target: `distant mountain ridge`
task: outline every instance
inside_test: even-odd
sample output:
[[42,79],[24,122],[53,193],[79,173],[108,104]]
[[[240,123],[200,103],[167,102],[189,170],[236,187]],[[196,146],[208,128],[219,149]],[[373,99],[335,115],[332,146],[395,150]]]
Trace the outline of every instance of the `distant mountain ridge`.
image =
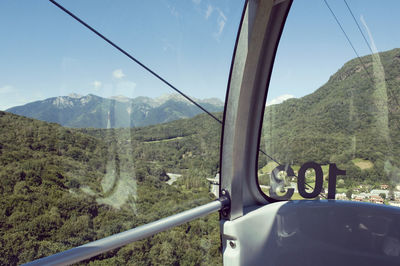
[[[67,96],[54,97],[39,101],[32,102],[24,105],[10,108],[6,110],[8,112],[44,121],[57,123],[67,127],[84,128],[90,127],[95,128],[110,128],[132,127],[152,125],[171,121],[184,118],[190,118],[203,112],[199,108],[189,102],[181,96],[177,94],[168,94],[154,99],[149,97],[142,96],[134,98],[129,98],[121,95],[105,98],[91,94],[84,96],[77,94],[71,94]],[[210,112],[218,112],[222,111],[224,106],[223,102],[215,98],[201,100],[199,99],[193,99]]]

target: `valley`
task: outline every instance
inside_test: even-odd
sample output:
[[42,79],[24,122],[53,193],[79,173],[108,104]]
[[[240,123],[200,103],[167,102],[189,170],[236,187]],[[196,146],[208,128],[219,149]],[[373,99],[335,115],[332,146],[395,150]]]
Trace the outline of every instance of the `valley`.
[[[58,252],[144,224],[216,199],[210,191],[209,181],[219,173],[219,151],[221,126],[205,114],[201,114],[175,98],[156,103],[148,99],[102,98],[94,95],[57,97],[0,112],[0,201],[3,207],[0,213],[0,264],[15,265]],[[347,172],[337,180],[337,195],[344,199],[368,201],[377,195],[386,194],[383,203],[397,202],[400,182],[400,108],[400,48],[379,54],[385,74],[386,88],[372,83],[355,60],[349,61],[322,86],[310,95],[266,107],[260,147],[280,164],[291,165],[296,173],[304,162],[313,161],[321,165],[324,175],[324,189],[331,162]],[[96,257],[82,263],[88,265],[117,264],[198,264],[221,265],[218,215],[214,214]],[[270,173],[278,164],[260,153],[258,165],[259,182],[267,193],[270,182]],[[374,58],[368,56],[363,58],[371,69],[374,65]],[[210,110],[221,120],[222,115],[220,106]],[[294,186],[296,179],[286,180],[286,187]],[[306,182],[313,183],[313,175],[309,172]],[[302,199],[296,193],[292,199]]]
[[[219,129],[205,115],[144,128],[124,129],[72,129],[7,113],[0,111],[0,186],[2,210],[0,214],[0,239],[1,245],[0,264],[15,265],[64,250],[138,226],[211,201],[215,197],[210,194],[206,177],[215,174],[218,168],[218,143]],[[220,264],[218,225],[218,215],[214,214],[147,239],[97,257],[83,263],[126,264],[130,262],[152,264],[168,261],[172,263],[179,261]],[[174,141],[149,143],[145,140],[170,138],[174,134],[181,136]],[[181,175],[173,184],[167,184],[167,172],[177,173]],[[167,243],[172,248],[161,252]],[[188,258],[188,248],[192,253]],[[177,248],[183,245],[187,248]]]

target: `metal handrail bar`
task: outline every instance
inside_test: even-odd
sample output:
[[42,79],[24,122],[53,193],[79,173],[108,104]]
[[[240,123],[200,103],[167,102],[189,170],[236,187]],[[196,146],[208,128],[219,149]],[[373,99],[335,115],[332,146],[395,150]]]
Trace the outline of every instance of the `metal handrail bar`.
[[185,211],[144,225],[95,241],[46,257],[24,264],[25,265],[69,265],[92,257],[97,255],[125,245],[148,237],[171,228],[218,211],[227,206],[229,206],[229,197],[221,197],[219,199],[201,206]]

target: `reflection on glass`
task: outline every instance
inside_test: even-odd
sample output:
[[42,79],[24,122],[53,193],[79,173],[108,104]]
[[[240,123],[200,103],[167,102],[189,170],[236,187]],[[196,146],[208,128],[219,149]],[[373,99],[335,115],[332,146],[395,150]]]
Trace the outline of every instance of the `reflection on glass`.
[[[206,203],[214,199],[215,183],[210,189],[210,181],[219,171],[219,147],[221,126],[179,95],[174,94],[159,81],[57,9],[49,2],[19,5],[4,0],[0,5],[0,24],[11,26],[0,28],[1,36],[9,36],[0,45],[4,57],[0,65],[0,110],[0,143],[0,201],[2,208],[0,215],[0,265],[17,265],[121,232]],[[169,1],[111,4],[105,1],[65,2],[65,6],[145,63],[221,120],[228,72],[242,4],[216,3],[212,6],[200,1],[173,3]],[[147,265],[196,264],[219,265],[221,261],[218,215],[214,214],[152,237],[99,256],[89,261],[111,265]]]
[[[330,37],[323,44],[318,38],[327,32],[333,35],[338,29],[333,19],[332,30],[326,18],[321,20],[321,26],[309,26],[302,30],[303,38],[297,43],[290,46],[284,42],[292,39],[296,35],[294,21],[303,15],[305,9],[295,2],[282,37],[282,52],[278,51],[276,67],[273,74],[266,104],[260,148],[267,153],[268,157],[260,153],[258,175],[261,188],[269,197],[280,200],[309,198],[314,199],[334,198],[340,200],[350,200],[390,205],[400,207],[400,153],[399,136],[400,115],[399,103],[400,49],[393,46],[379,53],[375,46],[375,42],[365,19],[361,18],[360,23],[365,31],[373,53],[362,50],[365,55],[358,58],[353,55],[345,56],[350,47],[348,43],[332,45],[328,42],[340,42]],[[357,40],[356,33],[348,29],[355,22],[346,20],[347,12],[338,2],[333,7],[345,28],[351,32],[350,39]],[[308,91],[302,89],[308,79],[312,87],[315,80],[319,80],[334,65],[339,68],[330,72],[323,85]],[[295,89],[290,89],[298,78],[299,96],[294,98]],[[291,64],[285,64],[288,52],[292,55],[290,59]],[[337,58],[350,58],[339,62],[335,62],[333,55]],[[322,7],[315,12],[325,12]],[[356,49],[365,43],[357,43]],[[300,60],[308,56],[308,61]],[[314,167],[310,166],[311,161],[315,163]],[[373,12],[362,10],[367,14]],[[298,73],[305,74],[302,78]],[[305,45],[311,48],[304,49]],[[321,69],[316,72],[317,66]]]

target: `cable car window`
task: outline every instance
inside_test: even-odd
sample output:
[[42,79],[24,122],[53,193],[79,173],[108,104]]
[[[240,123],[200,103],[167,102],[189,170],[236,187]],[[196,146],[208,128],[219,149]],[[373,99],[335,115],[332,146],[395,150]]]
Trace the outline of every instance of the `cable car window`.
[[[200,205],[215,199],[216,187],[213,183],[219,171],[219,149],[221,125],[217,120],[221,120],[229,69],[243,5],[239,2],[171,1],[125,1],[117,3],[106,1],[58,1],[61,5],[93,28],[97,33],[90,30],[50,1],[7,1],[0,2],[0,33],[3,37],[0,46],[0,182],[1,203],[0,222],[0,265],[14,265],[24,263],[115,234]],[[221,264],[218,215],[214,214],[91,259],[97,263],[146,265],[151,264]]]
[[394,26],[400,24],[396,11],[400,4],[394,0],[382,5],[377,1],[294,1],[285,26],[277,53],[266,102],[262,131],[258,164],[258,181],[261,189],[269,200],[327,199],[349,200],[400,206],[400,143],[399,127],[400,75],[400,39]]

